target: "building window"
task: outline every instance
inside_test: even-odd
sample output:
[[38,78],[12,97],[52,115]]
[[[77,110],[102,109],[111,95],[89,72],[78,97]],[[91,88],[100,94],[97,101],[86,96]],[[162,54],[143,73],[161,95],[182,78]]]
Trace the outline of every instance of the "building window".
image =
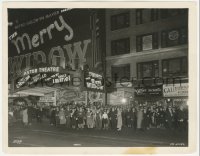
[[187,57],[179,57],[181,58],[166,59],[162,61],[162,69],[163,77],[179,76],[187,76],[188,68],[188,64]]
[[160,9],[160,14],[161,18],[164,18],[162,19],[167,18],[168,18],[176,16],[183,14],[186,14],[188,11],[188,9]]
[[154,49],[158,49],[158,33],[150,33],[152,34],[148,34],[136,36],[136,51],[138,52],[148,50]]
[[111,67],[112,79],[113,80],[116,82],[118,82],[123,79],[124,80],[130,80],[130,64],[125,64],[123,65],[113,66]]
[[115,30],[124,28],[129,27],[130,23],[130,15],[128,11],[127,13],[123,13],[116,15],[111,16],[111,29],[112,31]]
[[130,39],[128,38],[124,38],[126,39],[123,39],[111,41],[111,54],[112,56],[117,55],[125,54],[130,53]]
[[188,40],[188,29],[186,28],[181,28],[177,29],[170,30],[164,31],[162,31],[161,36],[161,46],[162,48],[167,47],[174,46],[178,45],[187,44]]
[[137,9],[136,12],[136,23],[137,25],[140,24],[146,23],[158,20],[158,9]]
[[147,77],[159,77],[159,68],[158,61],[150,61],[152,62],[147,62],[137,63],[137,71],[138,79],[141,79]]

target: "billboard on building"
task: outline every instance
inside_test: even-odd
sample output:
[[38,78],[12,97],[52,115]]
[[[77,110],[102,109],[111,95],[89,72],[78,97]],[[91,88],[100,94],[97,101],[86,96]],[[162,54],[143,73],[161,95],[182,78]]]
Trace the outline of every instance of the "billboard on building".
[[84,71],[84,85],[83,89],[86,90],[90,91],[103,92],[104,90],[104,82],[102,74],[96,73],[98,72],[88,71]]
[[31,9],[27,10],[19,9],[13,9],[9,11],[9,19],[11,22],[13,18],[22,13],[27,14],[26,18],[19,19],[18,24],[10,28],[9,29],[8,53],[9,59],[9,73],[16,74],[20,74],[24,69],[28,69],[32,67],[37,65],[42,62],[43,63],[56,66],[60,66],[64,68],[68,68],[73,70],[81,68],[87,62],[89,66],[91,65],[90,61],[92,58],[92,46],[91,21],[90,17],[91,11],[90,9]]
[[135,98],[145,98],[143,99],[148,98],[156,97],[157,98],[162,97],[162,85],[158,85],[160,86],[152,86],[136,87],[134,88],[134,92]]
[[179,84],[164,84],[163,87],[163,96],[166,97],[188,97],[188,87],[189,89],[188,83],[181,83]]

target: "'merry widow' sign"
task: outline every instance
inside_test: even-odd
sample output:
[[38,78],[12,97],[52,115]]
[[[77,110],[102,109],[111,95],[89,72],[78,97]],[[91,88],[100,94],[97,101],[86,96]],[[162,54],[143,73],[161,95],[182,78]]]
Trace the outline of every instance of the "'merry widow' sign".
[[[91,37],[90,22],[89,20],[90,16],[89,11],[85,10],[81,11],[72,10],[65,14],[59,15],[54,17],[32,25],[28,26],[23,29],[17,31],[17,36],[12,39],[9,43],[9,72],[12,73],[17,74],[21,73],[22,69],[31,67],[38,62],[46,63],[52,65],[58,65],[64,67],[68,64],[73,70],[83,65],[86,59],[90,59],[91,47]],[[77,62],[74,61],[78,60],[78,66],[76,66]],[[81,16],[82,18],[76,19]]]

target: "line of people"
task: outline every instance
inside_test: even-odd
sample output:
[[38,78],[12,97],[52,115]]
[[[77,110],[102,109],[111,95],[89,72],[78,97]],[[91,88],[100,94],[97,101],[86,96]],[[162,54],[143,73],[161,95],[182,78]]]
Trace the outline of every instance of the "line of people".
[[161,106],[157,107],[123,107],[94,107],[96,106],[89,107],[85,107],[81,106],[74,107],[67,105],[53,107],[46,109],[38,106],[18,107],[12,111],[14,112],[8,114],[13,114],[14,119],[21,118],[25,126],[30,125],[35,118],[38,123],[42,123],[44,117],[48,117],[50,121],[50,125],[59,126],[75,129],[82,129],[86,128],[90,129],[107,130],[111,129],[112,130],[116,130],[120,131],[124,128],[131,128],[135,130],[149,130],[150,128],[173,129],[177,129],[181,131],[186,131],[188,126],[188,110],[181,106],[178,108],[171,107],[165,108]]
[[181,106],[180,108],[176,109],[169,107],[165,109],[162,107],[155,107],[157,108],[149,107],[127,108],[119,107],[103,108],[90,107],[92,108],[79,107],[75,107],[71,108],[68,106],[66,107],[52,107],[50,111],[50,124],[56,126],[60,125],[61,126],[66,126],[66,128],[81,129],[85,128],[92,129],[92,128],[99,129],[107,130],[109,129],[121,131],[124,127],[142,130],[147,130],[151,128],[161,128],[174,129],[187,130],[188,111]]

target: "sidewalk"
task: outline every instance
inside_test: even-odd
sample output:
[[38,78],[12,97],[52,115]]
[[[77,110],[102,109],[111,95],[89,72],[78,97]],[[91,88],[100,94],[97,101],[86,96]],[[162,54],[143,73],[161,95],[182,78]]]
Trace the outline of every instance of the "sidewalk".
[[143,131],[134,130],[130,128],[123,128],[121,132],[119,132],[115,130],[106,130],[86,129],[81,130],[69,129],[65,128],[67,127],[63,127],[57,126],[59,127],[51,126],[48,121],[49,120],[46,120],[42,123],[38,123],[34,121],[32,125],[25,129],[22,125],[18,124],[13,124],[9,129],[9,133],[15,133],[15,130],[22,129],[24,130],[42,133],[52,133],[59,134],[63,135],[68,134],[76,135],[77,134],[84,137],[88,136],[89,137],[97,137],[115,139],[121,140],[125,141],[126,139],[130,140],[131,139],[135,139],[148,142],[149,140],[150,144],[152,141],[158,145],[163,143],[163,142],[167,144],[174,143],[184,143],[187,147],[188,141],[187,132],[180,132],[176,130],[172,130],[160,129],[153,128],[149,130]]

